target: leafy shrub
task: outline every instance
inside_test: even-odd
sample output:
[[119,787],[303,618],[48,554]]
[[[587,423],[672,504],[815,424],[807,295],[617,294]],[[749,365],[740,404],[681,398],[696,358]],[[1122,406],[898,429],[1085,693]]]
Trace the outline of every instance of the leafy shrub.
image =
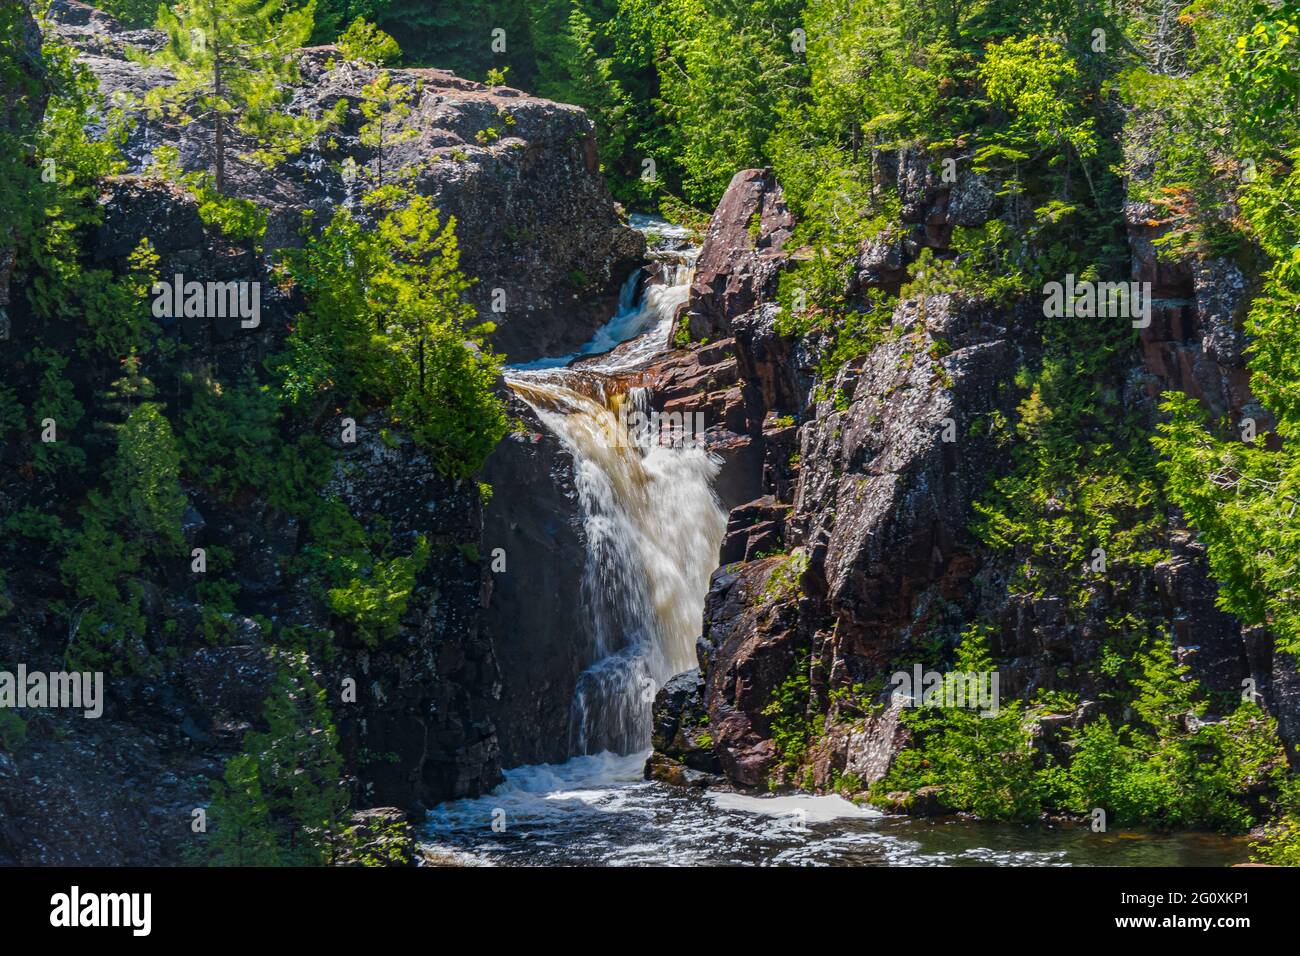
[[359,636],[368,646],[375,647],[382,640],[395,634],[407,607],[418,574],[428,562],[430,550],[427,540],[422,536],[417,539],[410,555],[375,561],[367,575],[355,577],[345,585],[328,591],[328,600],[331,611],[351,623]]

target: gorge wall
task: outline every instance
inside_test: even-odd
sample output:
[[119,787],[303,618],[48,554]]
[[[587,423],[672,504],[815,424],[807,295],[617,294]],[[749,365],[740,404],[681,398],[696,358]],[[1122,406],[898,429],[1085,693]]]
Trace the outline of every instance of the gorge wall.
[[[518,742],[530,717],[525,700],[501,702],[500,654],[517,648],[495,643],[484,622],[492,583],[485,548],[506,536],[487,524],[477,481],[442,478],[430,456],[376,411],[358,418],[356,443],[342,444],[339,418],[319,415],[311,429],[330,448],[330,474],[321,494],[346,504],[365,531],[405,543],[424,536],[431,547],[395,636],[376,648],[335,617],[295,571],[309,543],[307,529],[252,488],[230,501],[199,485],[184,485],[186,545],[228,555],[224,570],[237,589],[234,612],[222,615],[227,638],[213,644],[203,633],[209,610],[180,591],[150,586],[144,590],[142,648],[166,665],[150,676],[108,674],[104,717],[93,721],[50,710],[32,714],[22,746],[0,750],[0,863],[156,864],[180,862],[191,839],[191,810],[209,801],[209,786],[248,729],[259,728],[283,633],[297,627],[333,634],[332,647],[312,651],[310,669],[329,694],[353,803],[357,807],[395,806],[414,814],[437,801],[481,793],[501,779],[500,722]],[[620,285],[644,253],[641,234],[624,226],[595,165],[592,126],[581,110],[502,88],[488,88],[437,70],[393,71],[418,94],[406,123],[418,135],[402,143],[403,162],[420,163],[419,187],[456,220],[464,271],[478,280],[469,297],[498,325],[497,344],[517,360],[575,347],[609,316]],[[246,331],[233,319],[163,319],[164,350],[143,364],[174,424],[182,412],[182,377],[199,375],[233,383],[281,349],[301,300],[280,290],[263,251],[227,239],[205,224],[191,194],[150,174],[151,155],[161,143],[177,144],[185,169],[205,167],[204,138],[192,129],[137,114],[124,149],[127,171],[100,184],[100,222],[85,242],[87,265],[120,275],[141,238],[153,243],[161,276],[203,281],[260,281],[265,292],[260,327]],[[291,109],[312,113],[346,99],[346,120],[324,153],[309,151],[270,169],[234,163],[234,192],[270,210],[264,249],[298,243],[303,211],[320,224],[352,195],[339,165],[373,158],[357,137],[361,89],[375,71],[353,64],[328,65],[335,50],[306,50]],[[72,636],[63,624],[58,561],[31,544],[24,555],[10,550],[0,580],[0,659],[55,670]],[[38,319],[29,302],[36,293],[20,274],[6,289],[0,381],[28,403],[42,386],[31,348],[38,333],[70,358],[63,374],[89,422],[104,414],[105,385],[122,372],[75,345],[79,329]],[[158,33],[124,30],[109,16],[72,0],[54,0],[50,29],[73,46],[112,106],[119,91],[138,96],[169,77],[127,58],[127,46],[155,47]],[[33,471],[31,436],[12,432],[0,445],[0,521],[54,501],[70,519],[112,452],[112,440],[88,428],[69,436],[88,458],[82,474]],[[489,466],[486,478],[513,495],[509,476]],[[506,312],[491,312],[492,289],[505,289]],[[339,702],[345,680],[355,684],[356,703]],[[509,756],[545,756],[514,742]],[[35,23],[27,19],[25,37],[38,43]],[[495,123],[499,138],[475,137]]]
[[[793,782],[824,789],[850,774],[864,787],[883,778],[908,736],[886,694],[867,713],[846,703],[845,688],[879,688],[900,660],[922,660],[936,639],[952,642],[971,620],[993,621],[989,642],[1002,678],[1002,694],[1025,698],[1038,689],[1078,692],[1076,712],[1044,719],[1036,734],[1044,740],[1095,715],[1105,704],[1094,680],[1107,617],[1119,607],[1151,622],[1202,686],[1230,701],[1253,679],[1293,761],[1300,742],[1294,661],[1273,658],[1270,638],[1218,609],[1203,549],[1170,512],[1162,545],[1168,558],[1122,582],[1085,579],[1086,613],[1068,616],[1063,592],[1037,597],[1008,588],[1016,557],[992,551],[973,534],[974,504],[1009,464],[987,424],[1010,418],[1017,402],[1016,370],[1035,359],[1042,298],[1024,298],[996,307],[943,292],[898,301],[883,340],[816,388],[816,369],[823,356],[817,336],[784,336],[777,331],[776,279],[788,258],[791,222],[769,171],[738,172],[713,219],[683,323],[715,341],[659,365],[655,403],[716,407],[717,399],[675,371],[711,361],[732,371],[736,438],[758,450],[746,473],[761,485],[751,500],[735,505],[706,603],[698,651],[700,670],[681,675],[661,691],[655,703],[655,749],[646,774],[679,783],[685,770],[711,771],[747,788]],[[1135,412],[1150,430],[1159,416],[1153,399],[1166,389],[1187,390],[1215,414],[1260,416],[1243,362],[1241,320],[1250,290],[1230,260],[1158,262],[1149,215],[1128,208],[1133,280],[1153,282],[1155,308],[1125,368],[1108,384],[1117,412]],[[876,288],[893,292],[924,249],[946,253],[954,225],[977,226],[1007,211],[994,183],[966,172],[955,185],[940,181],[935,158],[908,150],[875,155],[876,193],[896,196],[902,215],[878,237],[863,246],[846,294],[852,299]],[[805,715],[825,719],[793,781],[780,769],[773,705],[783,681],[802,672],[811,687]],[[1062,571],[1084,579],[1084,568]]]

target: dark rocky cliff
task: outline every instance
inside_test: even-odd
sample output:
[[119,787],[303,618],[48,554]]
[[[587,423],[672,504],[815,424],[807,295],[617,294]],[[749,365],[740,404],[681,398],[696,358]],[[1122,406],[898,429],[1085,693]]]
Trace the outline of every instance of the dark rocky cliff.
[[[238,594],[224,625],[230,636],[214,646],[201,633],[205,608],[180,590],[146,589],[144,642],[167,665],[157,675],[110,678],[103,719],[84,720],[53,711],[31,715],[22,747],[0,751],[0,863],[154,864],[179,862],[191,838],[191,811],[209,800],[209,785],[248,729],[259,727],[282,633],[297,626],[332,634],[332,647],[313,654],[311,668],[330,699],[354,805],[419,811],[437,801],[481,793],[499,782],[502,759],[498,721],[511,733],[535,718],[519,688],[536,660],[514,653],[524,631],[505,628],[499,616],[532,601],[524,594],[489,621],[490,548],[501,544],[519,558],[497,510],[486,524],[478,481],[442,478],[428,455],[375,412],[359,417],[355,444],[341,444],[339,420],[319,417],[314,429],[331,451],[330,476],[321,494],[345,503],[366,531],[406,543],[424,536],[431,548],[396,635],[375,648],[338,621],[293,570],[308,541],[307,530],[254,490],[231,502],[202,487],[185,485],[187,545],[227,551]],[[578,109],[425,69],[401,74],[420,91],[404,162],[425,161],[419,186],[457,218],[464,270],[478,279],[475,302],[487,303],[492,287],[507,290],[498,343],[519,358],[565,350],[586,339],[644,249],[640,234],[623,226],[595,167],[591,124]],[[177,350],[148,358],[144,369],[165,402],[175,402],[186,372],[233,382],[282,348],[297,301],[274,290],[265,256],[206,228],[191,195],[145,174],[152,148],[173,141],[191,169],[204,163],[192,132],[140,118],[125,148],[131,171],[102,182],[98,202],[103,219],[84,244],[86,264],[120,275],[139,239],[148,237],[159,255],[159,274],[201,280],[259,280],[266,291],[260,327],[241,330],[236,320],[163,320],[163,338]],[[314,208],[322,221],[344,199],[345,185],[324,160],[369,159],[357,140],[355,107],[328,157],[309,153],[270,171],[237,166],[235,191],[271,209],[265,248],[296,241],[301,211]],[[0,581],[0,659],[55,670],[70,639],[53,598],[61,589],[56,559],[13,563]],[[33,395],[39,370],[27,355],[36,337],[60,342],[71,361],[64,373],[91,421],[101,416],[103,385],[121,371],[74,347],[78,330],[41,324],[29,306],[29,288],[18,281],[1,303],[8,343],[0,362],[0,383]],[[51,16],[108,92],[141,90],[167,77],[125,59],[125,45],[157,43],[151,31],[126,32],[102,13],[70,0],[56,0]],[[0,519],[48,502],[66,502],[71,516],[112,446],[86,435],[87,477],[32,472],[29,442],[14,439],[0,445]],[[315,109],[344,97],[354,104],[370,73],[347,65],[327,72],[330,51],[308,51],[294,109]],[[479,145],[474,134],[508,112],[515,120],[499,141]],[[519,496],[508,471],[490,464],[486,480],[501,482],[501,500]],[[573,549],[572,531],[561,528],[556,547]],[[356,685],[355,704],[342,699],[346,685]],[[514,759],[549,756],[515,748]],[[497,457],[518,453],[512,439]],[[496,647],[491,632],[512,635]]]

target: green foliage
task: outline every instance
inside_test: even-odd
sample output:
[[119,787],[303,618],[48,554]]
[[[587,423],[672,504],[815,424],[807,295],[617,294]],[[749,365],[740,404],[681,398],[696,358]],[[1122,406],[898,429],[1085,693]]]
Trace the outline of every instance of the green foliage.
[[19,27],[23,6],[17,3],[6,3],[0,10],[0,87],[6,91],[6,122],[0,126],[0,242],[7,244],[27,238],[43,216],[41,178],[31,147],[41,121],[36,106],[43,93],[37,64],[28,62],[23,46],[24,36]]
[[980,79],[991,101],[1008,109],[1014,119],[1002,135],[999,144],[1003,149],[1015,150],[1068,145],[1082,162],[1098,151],[1095,124],[1081,103],[1080,68],[1060,43],[1043,36],[1031,36],[988,45],[979,72]]
[[115,360],[134,353],[149,353],[157,346],[158,329],[147,306],[149,290],[157,279],[158,258],[149,240],[144,237],[130,255],[127,274],[100,282],[103,274],[97,271],[83,274],[87,279],[78,285],[84,293],[80,301],[87,327],[81,342],[85,348],[97,350]]
[[48,423],[53,423],[55,440],[48,442],[42,440],[33,442],[33,467],[40,473],[51,475],[65,471],[77,471],[85,464],[85,453],[71,441],[84,414],[84,406],[77,400],[73,383],[64,373],[69,363],[69,359],[50,348],[38,347],[31,351],[30,356],[41,368],[37,394],[30,407],[31,429],[33,435],[42,436]]
[[[48,33],[41,53],[52,91],[41,126],[34,136],[36,159],[43,175],[30,177],[25,202],[14,206],[16,212],[26,209],[17,249],[16,274],[26,280],[29,301],[36,316],[47,322],[67,321],[82,330],[81,346],[97,349],[111,359],[122,359],[133,349],[145,351],[152,347],[155,330],[142,295],[152,281],[156,259],[145,241],[133,252],[126,275],[114,276],[109,270],[85,268],[81,248],[86,231],[99,224],[101,213],[97,202],[100,178],[119,173],[126,167],[118,152],[128,130],[121,109],[107,107],[88,68],[74,61],[74,51]],[[57,370],[46,378],[51,390],[60,394],[51,399],[69,409],[70,384],[57,382]]]
[[264,234],[267,224],[267,213],[253,201],[225,195],[217,189],[215,176],[205,171],[184,172],[179,163],[179,149],[169,144],[162,144],[154,151],[150,174],[173,182],[190,192],[196,199],[201,222],[233,241],[259,241]]
[[345,586],[328,590],[328,601],[331,611],[352,624],[358,637],[372,648],[398,631],[401,619],[405,615],[417,576],[428,562],[430,550],[427,540],[422,536],[417,539],[410,555],[375,561],[366,576],[353,578]]
[[1300,866],[1300,778],[1290,773],[1279,788],[1278,808],[1279,812],[1275,821],[1266,827],[1262,839],[1251,844],[1254,861],[1281,866]]
[[170,425],[161,412],[161,405],[145,402],[134,410],[120,430],[117,451],[109,476],[110,483],[116,492],[121,518],[130,530],[136,543],[159,555],[174,555],[184,549],[179,525],[187,501],[179,486],[180,456]]
[[338,740],[324,692],[301,654],[286,654],[265,705],[266,730],[246,733],[242,753],[228,760],[221,780],[213,782],[212,801],[208,809],[207,855],[210,865],[261,865],[296,866],[337,864],[355,845],[355,828],[348,822],[348,797],[342,777],[342,759],[338,750]]
[[1170,416],[1154,440],[1163,457],[1161,467],[1169,482],[1169,495],[1181,507],[1208,546],[1209,564],[1220,586],[1217,603],[1248,622],[1269,625],[1281,650],[1300,651],[1300,601],[1294,589],[1300,551],[1300,534],[1293,521],[1300,469],[1294,454],[1215,438],[1205,427],[1205,415],[1193,400],[1179,393],[1167,393],[1162,407]]
[[[1277,738],[1275,722],[1247,699],[1220,721],[1205,720],[1206,704],[1185,666],[1175,664],[1166,644],[1138,654],[1130,693],[1134,722],[1117,726],[1105,715],[1090,721],[1068,739],[1068,758],[1064,766],[1051,760],[1037,764],[1031,724],[1042,714],[1068,712],[1075,701],[1043,695],[1031,705],[1003,700],[995,717],[959,707],[904,709],[902,717],[914,738],[873,794],[937,785],[946,805],[989,819],[1033,819],[1045,809],[1086,815],[1096,808],[1105,809],[1110,822],[1124,826],[1197,827],[1239,832],[1252,826],[1256,811],[1248,796],[1277,784],[1285,770],[1285,758]],[[994,671],[982,629],[967,629],[947,681],[956,673]]]
[[[825,715],[816,713],[811,696],[809,656],[805,653],[800,656],[791,672],[773,692],[771,700],[761,713],[771,719],[770,733],[777,750],[778,760],[769,783],[773,786],[779,786],[801,767],[811,745],[823,734]],[[703,748],[709,745],[700,743]]]
[[274,464],[274,450],[279,438],[277,428],[279,410],[273,395],[249,374],[238,384],[227,386],[207,376],[190,376],[191,405],[181,418],[180,441],[187,474],[202,485],[219,490],[225,498],[232,501],[243,487],[264,490],[270,485]]
[[1242,832],[1252,825],[1255,816],[1243,796],[1265,788],[1286,766],[1274,723],[1254,702],[1244,701],[1222,721],[1203,722],[1206,705],[1198,696],[1196,683],[1187,677],[1187,668],[1174,663],[1166,647],[1141,654],[1142,676],[1137,679],[1133,707],[1138,723],[1116,727],[1105,716],[1085,726],[1077,736],[1068,770],[1052,767],[1044,771],[1044,784],[1064,808],[1083,815],[1098,807],[1107,810],[1109,820],[1124,825],[1205,827]]
[[[507,68],[528,87],[536,76],[529,19],[530,4],[514,0],[442,0],[434,5],[422,0],[388,0],[387,9],[367,18],[373,20],[394,37],[411,64],[448,69],[461,76],[475,79],[485,76],[489,70]],[[493,29],[504,30],[505,49],[499,52],[493,49]]]
[[[1161,409],[1169,416],[1155,440],[1170,494],[1207,545],[1211,568],[1221,584],[1218,603],[1247,622],[1268,625],[1282,650],[1300,651],[1300,602],[1293,584],[1300,565],[1300,532],[1294,519],[1300,494],[1300,460],[1294,448],[1300,429],[1300,334],[1294,316],[1300,304],[1300,236],[1293,211],[1300,200],[1300,131],[1295,106],[1300,74],[1297,34],[1300,29],[1300,6],[1293,2],[1271,5],[1225,2],[1221,9],[1193,20],[1196,42],[1186,74],[1170,79],[1139,69],[1128,77],[1127,95],[1156,116],[1155,144],[1167,158],[1147,185],[1137,187],[1141,198],[1161,200],[1173,250],[1204,248],[1227,230],[1234,239],[1252,241],[1269,262],[1246,319],[1252,390],[1274,417],[1281,447],[1243,443],[1238,422],[1211,423],[1186,396],[1167,394]],[[1239,218],[1224,224],[1221,209],[1239,207]],[[1207,3],[1198,3],[1196,12],[1210,13]]]
[[673,0],[660,4],[630,2],[623,6],[632,16],[644,19],[654,48],[659,87],[657,105],[671,133],[658,141],[648,139],[640,145],[666,168],[680,167],[682,188],[688,201],[710,204],[717,201],[737,169],[764,165],[773,116],[803,83],[804,64],[793,48],[791,32],[799,23],[800,0],[766,0],[756,3],[704,3],[699,0]]
[[1283,178],[1266,175],[1248,187],[1242,206],[1257,240],[1273,260],[1259,295],[1252,301],[1247,326],[1253,337],[1250,358],[1253,390],[1274,416],[1283,447],[1271,450],[1259,439],[1248,445],[1231,422],[1224,430],[1209,430],[1203,412],[1186,396],[1167,392],[1162,408],[1169,416],[1155,440],[1172,500],[1180,506],[1207,545],[1211,568],[1221,584],[1218,603],[1248,622],[1268,625],[1281,649],[1300,652],[1300,596],[1294,588],[1300,566],[1300,526],[1294,521],[1300,494],[1300,458],[1295,443],[1300,436],[1300,334],[1294,312],[1300,305],[1300,245],[1293,214],[1285,212],[1300,198],[1300,165]]
[[296,50],[305,44],[313,29],[315,0],[294,7],[283,0],[185,0],[177,5],[159,7],[157,26],[167,34],[167,43],[147,61],[170,70],[177,78],[173,84],[150,88],[144,100],[152,114],[173,117],[184,123],[201,122],[213,127],[213,191],[218,195],[227,195],[226,138],[234,130],[254,139],[255,148],[238,158],[270,165],[294,155],[342,115],[339,110],[320,117],[293,116],[283,109],[290,84],[297,76]]
[[[1234,251],[1251,227],[1248,221],[1228,219],[1240,192],[1250,191],[1255,172],[1288,169],[1297,134],[1296,86],[1300,81],[1300,57],[1296,51],[1296,30],[1300,28],[1300,6],[1293,1],[1265,5],[1253,0],[1198,0],[1187,5],[1180,18],[1187,40],[1173,56],[1159,48],[1124,73],[1115,84],[1130,104],[1141,110],[1141,134],[1130,147],[1125,166],[1134,198],[1154,204],[1156,222],[1166,227],[1166,235],[1157,242],[1170,253],[1218,253]],[[1267,183],[1260,194],[1271,192]]]
[[[995,715],[960,707],[920,707],[903,709],[902,720],[913,734],[915,742],[899,755],[885,780],[877,785],[877,791],[912,790],[925,786],[941,786],[943,802],[954,809],[971,812],[986,820],[1031,820],[1042,811],[1033,765],[1029,716],[1020,700],[1002,700]],[[957,649],[953,670],[944,675],[945,686],[960,680],[958,674],[989,673],[996,669],[987,645],[986,631],[978,627],[967,628]]]
[[371,227],[342,209],[314,242],[287,257],[288,268],[308,299],[308,308],[290,339],[288,353],[279,362],[285,394],[296,404],[328,396],[339,403],[386,403],[418,442],[432,451],[438,468],[448,475],[467,476],[475,471],[508,428],[504,407],[493,391],[501,360],[480,343],[490,326],[465,327],[474,311],[462,298],[468,283],[460,273],[453,219],[443,223],[428,199],[388,186],[369,194],[362,203],[379,218]]
[[630,102],[616,75],[614,58],[597,52],[610,46],[607,34],[603,35],[582,4],[563,0],[553,0],[533,6],[531,27],[538,73],[537,92],[546,97],[583,106],[595,122],[600,159],[606,172],[616,177],[614,188],[626,191],[620,168],[628,143]]
[[8,709],[0,710],[0,752],[16,753],[25,743],[27,732],[26,723],[22,716]]
[[208,808],[210,819],[210,834],[206,846],[212,866],[274,866],[281,862],[281,854],[267,801],[263,792],[256,756],[240,754],[227,759],[221,781],[213,781],[211,802]]
[[81,528],[71,536],[66,555],[60,565],[60,574],[73,602],[66,612],[70,637],[69,663],[78,668],[106,670],[114,674],[155,672],[157,666],[143,640],[147,624],[141,609],[143,594],[141,579],[143,553],[116,529],[118,504],[93,491],[81,509]]
[[26,411],[14,390],[6,386],[0,386],[0,443],[6,441],[9,434],[23,428],[27,420]]
[[1121,410],[1115,391],[1098,381],[1108,359],[1104,346],[1087,351],[1076,347],[1087,333],[1063,333],[1060,351],[1046,356],[1017,412],[1016,443],[1010,450],[1011,472],[995,480],[988,496],[977,504],[975,530],[988,545],[1011,552],[1020,563],[1010,587],[1033,594],[1060,593],[1071,595],[1075,605],[1085,604],[1095,549],[1102,548],[1108,579],[1117,580],[1128,567],[1152,566],[1161,558],[1160,539],[1163,521],[1153,459],[1146,447],[1144,427],[1134,414]]
[[83,667],[110,669],[113,673],[154,673],[159,665],[144,642],[147,624],[141,609],[146,568],[154,561],[184,561],[184,543],[179,526],[186,501],[179,485],[180,455],[169,424],[157,403],[138,404],[118,430],[118,448],[108,467],[108,492],[92,491],[81,509],[81,529],[70,534],[59,570],[73,602],[65,611],[68,620],[69,658]]
[[[391,73],[383,71],[362,90],[361,111],[365,120],[357,135],[362,144],[374,150],[375,158],[370,178],[374,186],[381,187],[385,181],[384,161],[386,150],[420,136],[420,129],[410,126],[399,128],[411,112],[413,99],[418,91],[406,85],[393,83]],[[409,178],[416,170],[397,170],[400,178]]]
[[394,62],[400,58],[401,50],[394,39],[375,25],[359,15],[338,38],[337,44],[345,59],[377,64],[386,64]]
[[135,28],[147,27],[153,24],[159,5],[158,0],[103,0],[98,5],[101,9],[117,18],[128,27]]

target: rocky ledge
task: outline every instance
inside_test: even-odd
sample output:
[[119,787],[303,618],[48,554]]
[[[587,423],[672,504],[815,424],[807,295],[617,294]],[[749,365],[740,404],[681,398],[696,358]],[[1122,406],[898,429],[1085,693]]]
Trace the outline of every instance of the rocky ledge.
[[[456,217],[462,269],[477,281],[469,294],[482,318],[496,323],[495,345],[515,361],[574,351],[612,314],[621,285],[644,258],[644,238],[622,221],[599,172],[594,127],[583,110],[502,86],[488,87],[437,69],[392,69],[392,81],[412,90],[411,110],[394,125],[385,165],[418,167],[416,190],[431,197],[444,215]],[[228,153],[230,190],[236,196],[257,201],[268,213],[267,248],[299,244],[303,213],[311,210],[319,223],[353,199],[357,185],[345,178],[349,160],[360,167],[373,163],[374,151],[359,141],[363,90],[380,72],[375,66],[347,61],[329,45],[301,51],[301,78],[286,109],[289,114],[318,117],[341,101],[349,103],[345,121],[326,141],[273,168],[230,158],[248,145],[235,136]],[[123,149],[130,173],[144,173],[161,144],[177,146],[183,170],[211,169],[211,135],[199,122],[183,127],[130,108],[151,88],[172,82],[169,72],[128,59],[129,49],[156,50],[163,36],[153,30],[127,30],[107,14],[74,0],[55,0],[48,13],[58,35],[81,52],[79,58],[96,76],[109,105],[125,105],[135,122]]]

